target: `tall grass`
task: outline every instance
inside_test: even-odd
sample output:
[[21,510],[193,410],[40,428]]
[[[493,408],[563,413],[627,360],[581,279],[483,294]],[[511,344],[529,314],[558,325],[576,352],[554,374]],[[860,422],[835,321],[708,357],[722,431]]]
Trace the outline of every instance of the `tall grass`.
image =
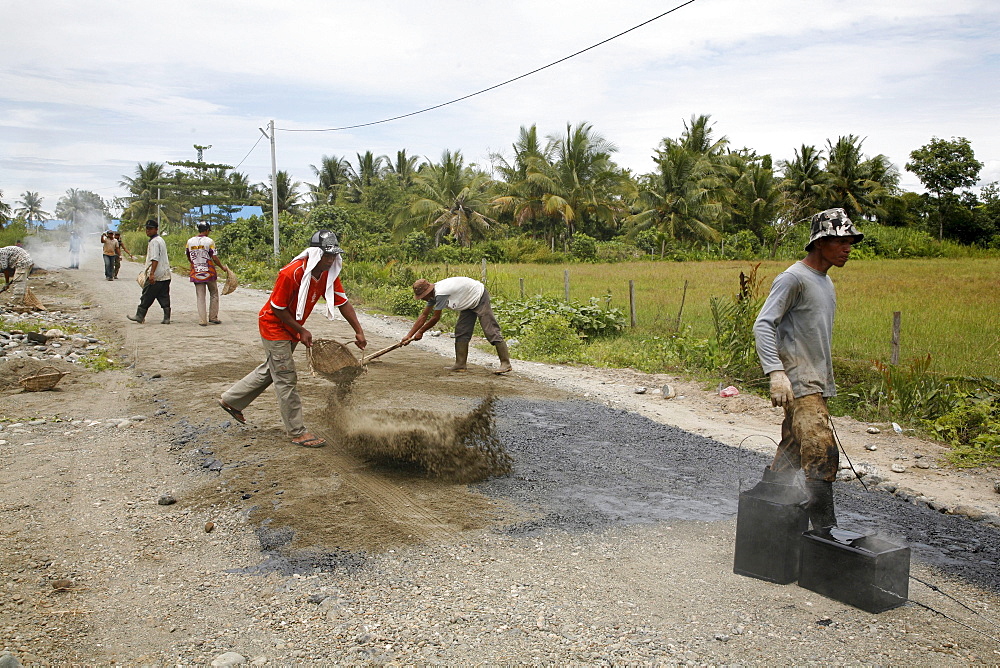
[[[852,260],[843,268],[830,271],[837,289],[838,305],[833,343],[835,356],[861,361],[888,361],[891,353],[891,333],[894,310],[902,312],[901,361],[931,355],[933,372],[946,375],[999,376],[1000,368],[1000,258]],[[570,270],[570,297],[579,300],[610,295],[612,305],[628,311],[628,281],[634,281],[637,307],[637,327],[623,336],[628,339],[662,336],[674,330],[683,299],[680,327],[689,326],[696,337],[713,337],[711,297],[731,297],[739,290],[739,272],[750,270],[749,262],[656,263],[632,262],[611,264],[525,265],[488,264],[487,283],[492,294],[515,298],[519,296],[519,277],[524,279],[526,297],[535,294],[559,297],[563,296],[563,270]],[[416,266],[414,274],[435,280],[451,275],[464,275],[480,279],[481,265],[435,265]],[[787,261],[762,263],[758,271],[765,293],[774,277],[790,265]]]

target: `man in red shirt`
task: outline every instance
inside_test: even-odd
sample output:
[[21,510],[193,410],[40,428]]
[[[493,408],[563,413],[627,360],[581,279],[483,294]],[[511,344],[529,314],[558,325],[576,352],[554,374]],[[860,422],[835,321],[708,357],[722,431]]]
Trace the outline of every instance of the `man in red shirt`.
[[226,391],[219,400],[219,406],[240,423],[246,423],[242,411],[273,382],[284,426],[293,443],[304,447],[317,448],[325,445],[326,441],[309,433],[305,427],[301,403],[297,390],[297,377],[292,354],[298,342],[310,348],[312,344],[312,334],[303,325],[321,296],[325,296],[327,317],[333,319],[333,307],[337,308],[354,330],[356,345],[363,350],[367,344],[364,333],[353,307],[348,301],[339,277],[342,266],[341,251],[335,233],[323,229],[314,234],[307,249],[280,270],[269,299],[259,312],[258,323],[261,337],[267,356],[265,361]]

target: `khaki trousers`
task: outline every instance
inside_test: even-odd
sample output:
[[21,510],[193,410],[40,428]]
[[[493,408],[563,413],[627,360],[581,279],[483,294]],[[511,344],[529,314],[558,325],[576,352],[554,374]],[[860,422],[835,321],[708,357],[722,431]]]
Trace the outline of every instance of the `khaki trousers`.
[[455,341],[471,341],[476,321],[478,319],[483,330],[484,336],[494,347],[497,343],[504,341],[500,327],[492,310],[489,292],[485,290],[479,302],[472,308],[459,311],[458,319],[454,331]]
[[[207,324],[209,320],[218,320],[219,308],[219,293],[217,281],[214,280],[206,283],[195,283],[197,308],[199,316],[199,322],[202,324]],[[208,306],[206,310],[206,291],[209,295]]]
[[820,393],[796,398],[790,406],[785,408],[785,414],[782,426],[782,436],[771,470],[776,472],[803,469],[806,479],[831,482],[835,481],[839,465],[839,453],[831,426],[826,400]]
[[223,393],[222,400],[230,406],[242,411],[268,387],[273,384],[280,408],[280,413],[286,432],[294,438],[306,433],[301,402],[297,389],[297,376],[292,354],[298,342],[290,341],[273,341],[261,338],[267,356],[265,361]]

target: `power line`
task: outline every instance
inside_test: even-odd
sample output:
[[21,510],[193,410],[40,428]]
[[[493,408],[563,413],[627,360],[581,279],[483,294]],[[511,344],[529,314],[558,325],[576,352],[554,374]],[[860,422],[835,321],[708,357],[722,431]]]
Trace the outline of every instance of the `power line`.
[[289,132],[324,132],[348,130],[391,122],[441,108],[499,88],[547,69],[605,44],[615,39],[651,23],[695,2],[697,0],[688,0],[671,9],[606,39],[545,65],[505,81],[449,101],[412,112],[376,121],[347,126],[319,129],[303,129],[275,128],[279,130]]
[[240,162],[236,166],[232,168],[234,171],[240,167],[250,155],[252,153],[263,137],[258,137],[255,143]]

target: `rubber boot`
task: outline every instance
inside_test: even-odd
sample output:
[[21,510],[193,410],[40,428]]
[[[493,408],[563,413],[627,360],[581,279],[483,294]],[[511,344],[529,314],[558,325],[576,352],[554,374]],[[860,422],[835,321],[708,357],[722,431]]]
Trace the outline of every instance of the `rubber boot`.
[[809,499],[806,508],[813,530],[822,535],[829,536],[831,530],[837,526],[832,489],[832,482],[806,479],[806,489]]
[[144,323],[144,320],[148,309],[140,307],[137,307],[135,316],[129,315],[126,317],[130,320],[136,322],[140,324]]
[[766,466],[763,472],[762,481],[775,484],[792,485],[795,483],[795,478],[797,474],[797,470],[773,471],[770,466]]
[[455,354],[456,360],[454,364],[444,368],[449,371],[465,371],[467,367],[467,361],[470,342],[468,341],[461,341],[455,340]]
[[496,351],[500,361],[499,369],[493,373],[497,375],[508,373],[513,370],[510,361],[510,355],[508,346],[505,341],[501,341],[495,344]]
[[160,324],[171,324],[171,308],[163,308],[163,319]]

